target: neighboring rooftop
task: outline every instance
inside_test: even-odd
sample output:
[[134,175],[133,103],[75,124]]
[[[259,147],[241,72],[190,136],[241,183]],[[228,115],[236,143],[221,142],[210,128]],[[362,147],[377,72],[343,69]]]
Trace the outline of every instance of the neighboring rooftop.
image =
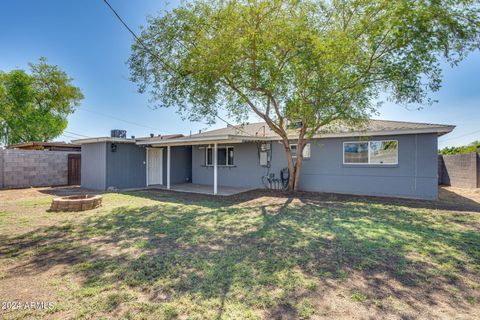
[[147,141],[151,139],[159,140],[163,140],[174,139],[184,137],[183,134],[172,134],[168,135],[160,135],[152,137],[143,137],[135,139],[134,137],[130,138],[107,137],[99,137],[89,138],[74,140],[72,141],[80,145],[82,144],[97,143],[103,142],[118,143],[135,143],[138,141]]
[[24,143],[14,144],[7,146],[7,149],[12,149],[35,150],[39,150],[60,151],[81,151],[81,145],[77,144],[62,142],[26,142]]
[[184,135],[182,134],[171,134],[167,135],[162,135],[146,137],[142,137],[135,139],[139,141],[153,139],[158,139],[163,140],[172,139],[184,137]]

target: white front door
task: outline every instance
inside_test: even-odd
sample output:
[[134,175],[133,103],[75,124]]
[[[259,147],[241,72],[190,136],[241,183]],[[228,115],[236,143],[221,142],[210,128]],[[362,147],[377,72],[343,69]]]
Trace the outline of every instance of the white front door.
[[163,184],[163,149],[159,148],[147,148],[147,185],[154,185]]

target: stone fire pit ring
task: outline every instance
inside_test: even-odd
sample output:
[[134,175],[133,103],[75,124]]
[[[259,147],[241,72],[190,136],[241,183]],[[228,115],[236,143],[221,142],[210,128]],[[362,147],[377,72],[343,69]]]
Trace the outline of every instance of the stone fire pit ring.
[[102,196],[98,195],[75,195],[73,196],[58,197],[53,199],[51,204],[50,211],[81,211],[90,210],[99,207],[102,203]]

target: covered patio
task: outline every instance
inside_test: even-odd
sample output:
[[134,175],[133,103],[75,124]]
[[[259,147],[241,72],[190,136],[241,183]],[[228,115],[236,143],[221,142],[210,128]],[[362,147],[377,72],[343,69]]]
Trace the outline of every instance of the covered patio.
[[194,193],[212,195],[230,196],[251,190],[255,188],[234,187],[228,186],[218,186],[217,192],[215,193],[211,185],[198,184],[190,183],[183,183],[181,184],[174,184],[170,185],[170,187],[162,185],[151,185],[147,188],[152,189],[169,190],[173,191],[189,193]]
[[[162,140],[161,138],[155,137],[137,141],[137,144],[145,146],[147,150],[147,187],[155,189],[165,189],[182,192],[206,194],[228,196],[254,189],[250,187],[236,187],[219,185],[218,180],[218,154],[219,144],[237,144],[247,142],[268,140],[267,138],[259,136],[243,136],[226,134],[228,135],[222,135],[185,137],[173,139]],[[201,184],[196,184],[194,180],[190,183],[171,183],[172,170],[172,148],[181,146],[209,146],[212,151],[212,162],[211,166],[213,169],[213,185]],[[159,159],[163,158],[163,149],[166,154],[165,160],[166,164],[165,174],[166,178],[164,183],[161,183],[162,179],[163,163],[152,165]],[[158,176],[157,171],[160,172],[160,179]],[[159,156],[154,156],[157,152]]]

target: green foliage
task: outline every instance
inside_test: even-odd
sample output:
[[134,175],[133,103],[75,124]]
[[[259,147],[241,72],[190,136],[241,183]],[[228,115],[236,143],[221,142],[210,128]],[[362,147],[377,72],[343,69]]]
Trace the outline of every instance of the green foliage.
[[474,141],[469,144],[465,146],[453,147],[446,147],[442,149],[439,150],[439,154],[443,155],[460,154],[465,154],[474,152],[478,152],[478,148],[480,147],[480,141],[476,140],[478,141]]
[[37,64],[29,64],[30,74],[23,70],[13,70],[7,73],[0,71],[0,139],[6,144],[11,144],[29,141],[47,141],[60,135],[67,126],[67,116],[75,111],[75,108],[83,98],[80,89],[72,85],[72,79],[57,66],[47,64],[46,58],[41,58]]
[[147,27],[141,34],[142,42],[154,51],[154,55],[138,42],[132,45],[133,52],[130,61],[133,81],[138,84],[140,91],[150,90],[154,98],[163,106],[179,106],[181,111],[188,111],[191,119],[213,118],[221,107],[240,118],[255,108],[263,115],[302,120],[312,128],[331,119],[356,119],[366,117],[372,110],[371,100],[386,90],[394,101],[419,104],[428,100],[427,93],[439,89],[441,77],[440,63],[442,56],[452,63],[460,61],[467,52],[478,47],[479,23],[478,1],[471,0],[455,1],[396,1],[374,0],[312,1],[257,0],[229,1],[198,0],[188,3],[161,16],[150,18]]
[[[395,102],[419,105],[431,102],[427,93],[440,89],[442,75],[441,62],[445,60],[453,64],[462,60],[469,51],[479,48],[479,0],[398,1],[384,0],[338,0],[324,1],[304,0],[249,0],[229,1],[197,0],[185,4],[163,15],[150,18],[140,37],[142,41],[133,43],[130,61],[131,78],[138,86],[140,92],[149,91],[153,101],[164,107],[177,107],[181,114],[193,120],[214,121],[220,109],[240,121],[252,112],[264,120],[272,130],[281,136],[285,147],[289,151],[289,140],[298,137],[298,147],[303,150],[304,137],[308,140],[323,127],[335,121],[351,124],[363,121],[376,111],[378,105],[372,103],[383,93]],[[304,127],[292,135],[286,128],[289,121],[301,121]],[[301,170],[302,153],[298,153],[296,169]],[[292,156],[287,152],[290,171],[294,170]],[[291,175],[291,182],[300,175]]]
[[360,302],[364,302],[368,297],[364,293],[360,292],[353,292],[351,296],[352,301]]

